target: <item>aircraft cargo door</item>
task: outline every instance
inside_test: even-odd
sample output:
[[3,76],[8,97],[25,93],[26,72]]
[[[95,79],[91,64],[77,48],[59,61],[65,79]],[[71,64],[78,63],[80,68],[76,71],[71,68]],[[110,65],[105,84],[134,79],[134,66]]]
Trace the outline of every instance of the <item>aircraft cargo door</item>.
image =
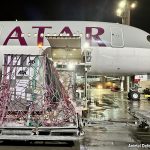
[[111,29],[111,46],[114,47],[124,47],[124,43],[123,36],[122,28],[118,27],[111,27],[110,31]]

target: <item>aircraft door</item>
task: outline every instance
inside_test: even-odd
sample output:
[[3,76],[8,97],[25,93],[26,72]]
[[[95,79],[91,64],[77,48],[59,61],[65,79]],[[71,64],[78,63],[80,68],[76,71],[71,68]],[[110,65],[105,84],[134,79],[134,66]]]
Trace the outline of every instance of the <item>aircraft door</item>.
[[111,27],[111,46],[114,47],[124,47],[124,42],[122,28],[118,27]]

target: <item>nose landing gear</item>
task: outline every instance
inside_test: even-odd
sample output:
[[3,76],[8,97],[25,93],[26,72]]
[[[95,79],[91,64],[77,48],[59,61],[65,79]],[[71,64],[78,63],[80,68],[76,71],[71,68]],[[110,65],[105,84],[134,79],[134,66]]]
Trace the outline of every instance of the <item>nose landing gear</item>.
[[128,99],[131,100],[136,101],[140,100],[140,92],[139,94],[138,90],[132,89],[131,88],[128,94]]

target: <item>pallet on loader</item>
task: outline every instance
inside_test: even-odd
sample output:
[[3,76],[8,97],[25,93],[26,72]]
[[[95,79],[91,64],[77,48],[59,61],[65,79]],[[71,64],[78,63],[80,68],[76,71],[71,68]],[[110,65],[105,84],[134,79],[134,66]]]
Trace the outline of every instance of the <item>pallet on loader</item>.
[[[41,55],[17,55],[7,54],[4,58],[3,74],[1,83],[0,92],[0,139],[12,139],[14,137],[19,140],[19,136],[23,139],[29,138],[37,139],[40,137],[42,141],[42,136],[45,137],[45,141],[48,137],[50,139],[52,135],[57,134],[54,136],[69,135],[76,138],[79,133],[79,118],[73,105],[72,100],[69,96],[68,91],[66,91],[64,85],[59,79],[59,75],[57,71],[54,67],[52,61],[45,56]],[[37,137],[33,136],[37,134]],[[44,135],[41,134],[48,134]]]

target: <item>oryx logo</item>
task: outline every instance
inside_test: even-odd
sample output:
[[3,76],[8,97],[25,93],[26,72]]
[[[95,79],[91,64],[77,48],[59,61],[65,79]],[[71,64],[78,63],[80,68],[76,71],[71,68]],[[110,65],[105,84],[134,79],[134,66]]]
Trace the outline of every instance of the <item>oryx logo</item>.
[[34,64],[35,62],[35,60],[31,60],[30,59],[29,64]]

